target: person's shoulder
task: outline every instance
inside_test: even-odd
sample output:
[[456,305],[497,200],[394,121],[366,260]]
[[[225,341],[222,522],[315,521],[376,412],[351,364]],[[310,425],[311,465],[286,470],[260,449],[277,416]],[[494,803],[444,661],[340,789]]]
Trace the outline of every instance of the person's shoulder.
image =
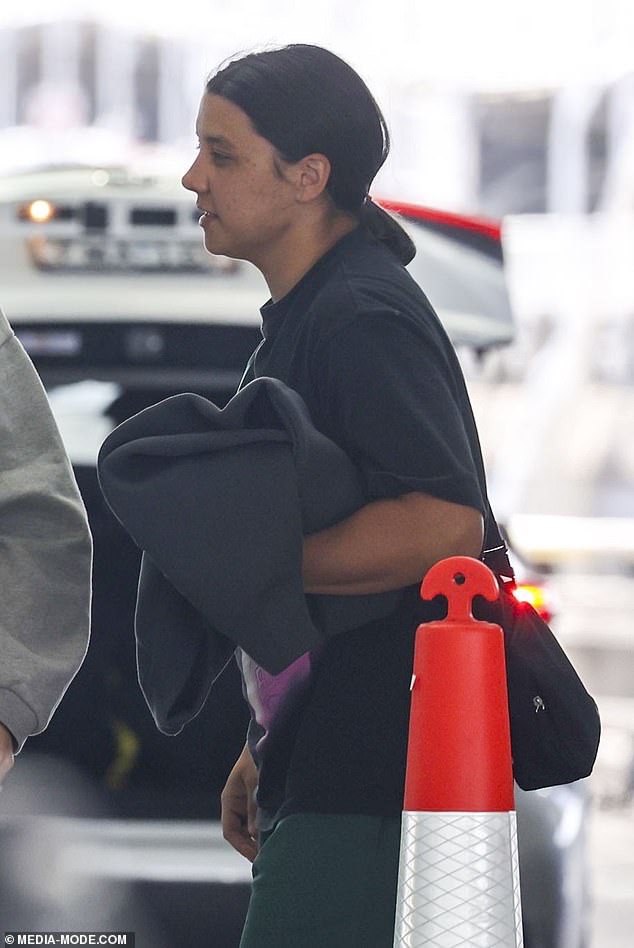
[[347,247],[345,253],[340,254],[314,298],[310,309],[315,328],[321,339],[327,340],[342,329],[382,315],[391,319],[399,318],[415,326],[433,331],[437,324],[437,317],[427,297],[408,271],[391,252],[370,238],[360,237]]

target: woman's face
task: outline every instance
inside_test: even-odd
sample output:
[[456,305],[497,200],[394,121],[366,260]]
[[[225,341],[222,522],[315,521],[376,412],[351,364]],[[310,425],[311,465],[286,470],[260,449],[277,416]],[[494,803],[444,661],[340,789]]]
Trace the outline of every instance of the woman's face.
[[219,95],[205,94],[202,99],[197,120],[196,131],[199,141],[199,150],[194,162],[182,179],[183,186],[196,194],[198,206],[203,214],[200,220],[206,248],[211,253],[249,260],[257,265],[268,258],[293,221],[296,210],[295,193],[291,177],[281,177],[285,170],[293,167],[283,163],[272,144],[255,131],[248,116],[236,105]]

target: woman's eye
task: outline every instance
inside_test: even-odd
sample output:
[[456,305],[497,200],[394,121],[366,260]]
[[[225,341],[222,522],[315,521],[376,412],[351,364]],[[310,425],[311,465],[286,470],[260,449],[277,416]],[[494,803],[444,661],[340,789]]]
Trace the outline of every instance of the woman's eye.
[[226,163],[230,161],[230,157],[226,155],[214,151],[212,154],[212,158],[215,164],[222,164]]

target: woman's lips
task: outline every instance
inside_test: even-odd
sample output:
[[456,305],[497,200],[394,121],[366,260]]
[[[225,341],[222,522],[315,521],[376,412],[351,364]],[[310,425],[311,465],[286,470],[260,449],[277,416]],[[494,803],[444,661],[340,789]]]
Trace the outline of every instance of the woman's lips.
[[204,228],[208,224],[212,221],[217,218],[217,215],[213,213],[208,211],[204,211],[198,222],[200,226]]

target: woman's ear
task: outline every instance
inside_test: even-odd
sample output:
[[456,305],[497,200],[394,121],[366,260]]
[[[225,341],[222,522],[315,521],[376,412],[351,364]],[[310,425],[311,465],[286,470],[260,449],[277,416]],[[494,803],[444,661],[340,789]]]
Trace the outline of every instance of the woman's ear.
[[296,191],[299,203],[309,203],[320,197],[325,190],[331,173],[331,165],[329,160],[325,155],[318,153],[307,155],[297,163]]

